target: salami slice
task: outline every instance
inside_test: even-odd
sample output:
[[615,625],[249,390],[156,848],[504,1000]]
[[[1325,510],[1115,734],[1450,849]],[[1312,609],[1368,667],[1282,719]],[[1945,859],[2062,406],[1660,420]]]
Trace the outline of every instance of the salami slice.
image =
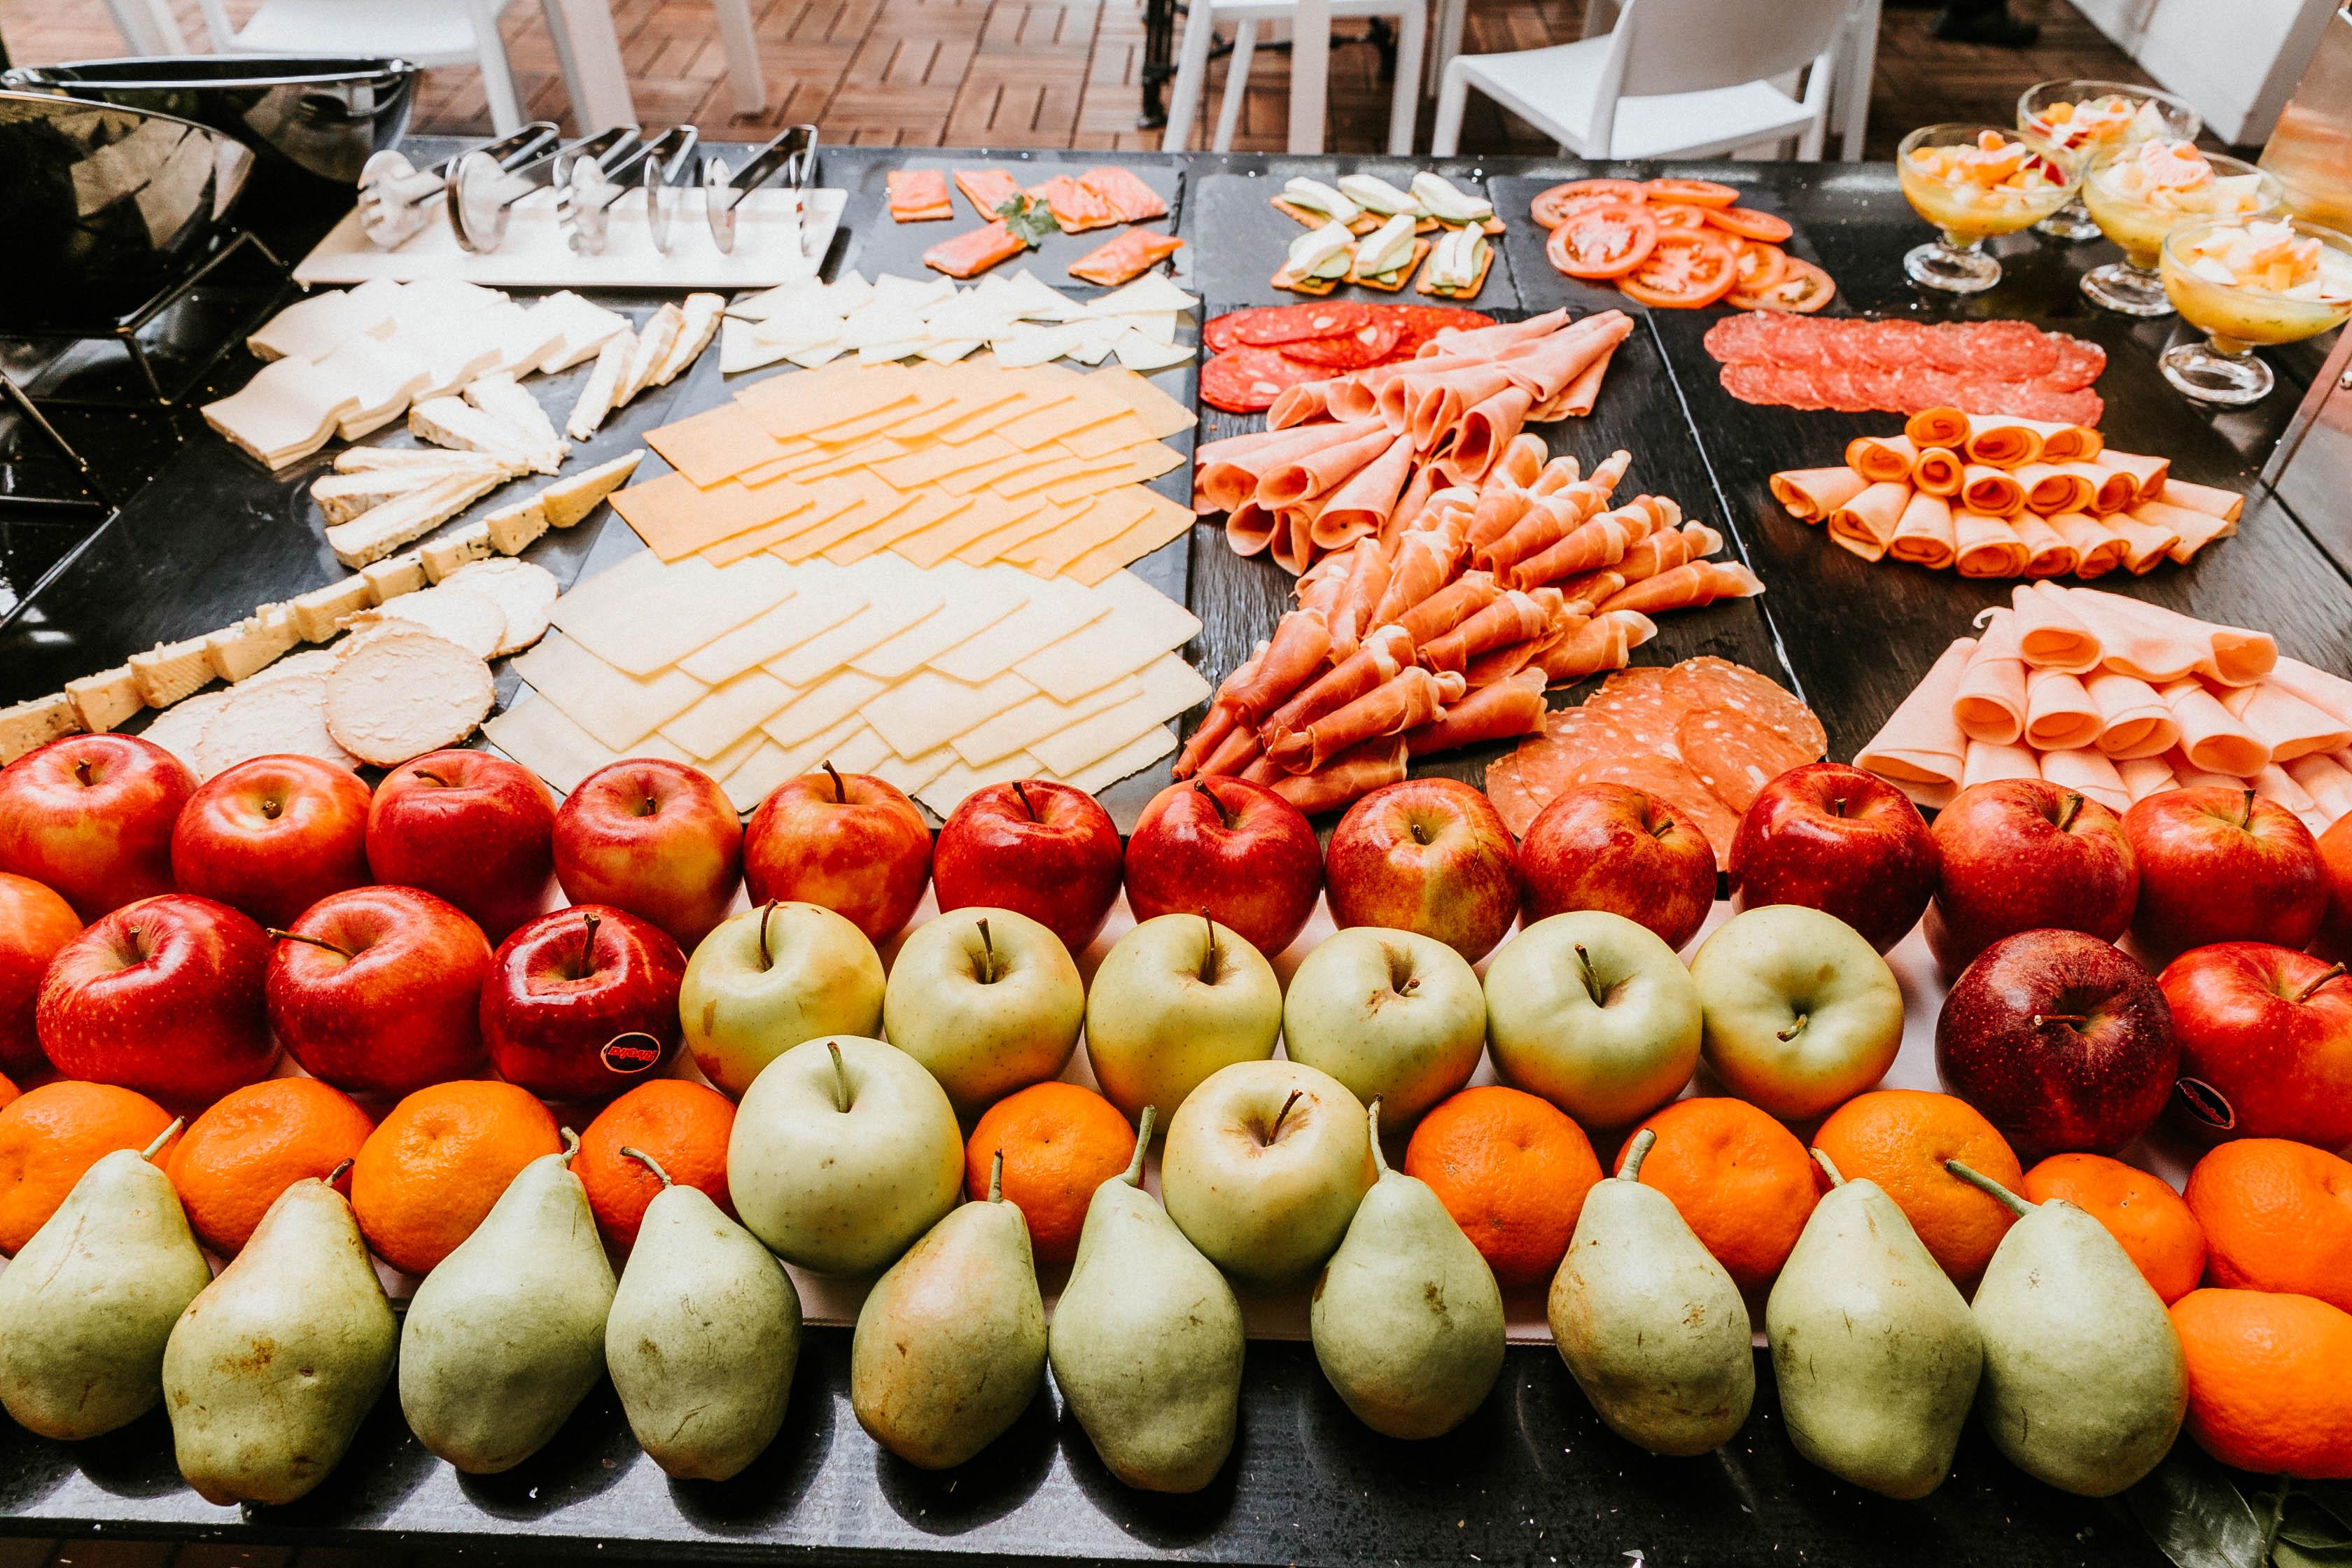
[[1970,323],[1967,330],[1974,349],[1973,361],[1978,367],[1998,374],[2004,380],[2030,380],[2048,374],[2058,367],[2058,347],[2054,337],[2022,321],[1999,320]]
[[1399,322],[1400,336],[1389,357],[1392,360],[1413,357],[1423,344],[1433,339],[1441,330],[1470,331],[1496,324],[1492,317],[1479,311],[1457,306],[1402,305],[1382,305],[1370,307]]
[[1225,412],[1240,414],[1259,412],[1270,407],[1278,395],[1290,386],[1322,379],[1327,373],[1314,366],[1298,363],[1272,348],[1239,346],[1219,353],[1202,365],[1199,384],[1202,400]]
[[1709,656],[1685,660],[1666,671],[1666,686],[1671,694],[1691,710],[1714,708],[1733,710],[1762,723],[1808,752],[1803,761],[1820,760],[1826,751],[1826,736],[1817,717],[1793,694],[1764,674],[1735,662]]
[[1769,363],[1767,317],[1750,312],[1727,316],[1708,327],[1702,343],[1709,354],[1726,365]]
[[2057,365],[2043,379],[2057,390],[2073,391],[2090,387],[2105,368],[2105,351],[2097,344],[2063,334],[2059,340]]
[[1627,737],[1635,750],[1674,758],[1677,726],[1687,707],[1670,689],[1665,670],[1646,666],[1613,673],[1582,707],[1601,716]]
[[1238,320],[1246,311],[1231,311],[1209,318],[1202,327],[1202,343],[1213,355],[1239,345],[1240,340],[1234,334]]
[[1579,769],[1571,783],[1613,782],[1650,793],[1664,800],[1702,832],[1713,848],[1718,868],[1725,867],[1739,818],[1691,770],[1679,762],[1663,755],[1633,754],[1591,762]]
[[1278,350],[1285,357],[1323,369],[1347,371],[1381,363],[1391,355],[1402,334],[1402,324],[1390,318],[1377,316],[1361,326],[1342,334],[1281,343]]
[[1371,311],[1365,304],[1345,301],[1320,301],[1296,305],[1260,308],[1231,313],[1233,335],[1237,344],[1267,347],[1352,332],[1371,320]]
[[1514,837],[1522,837],[1543,805],[1534,797],[1524,777],[1516,753],[1491,761],[1486,768],[1484,787],[1486,794]]
[[1780,773],[1818,759],[1819,752],[1811,752],[1759,720],[1746,713],[1721,708],[1704,708],[1685,712],[1677,729],[1677,747],[1685,763],[1698,779],[1732,811],[1744,813],[1765,784]]
[[1974,367],[1975,358],[1967,323],[1941,322],[1930,327],[1921,344],[1922,352],[1937,368],[1952,373],[1966,373]]

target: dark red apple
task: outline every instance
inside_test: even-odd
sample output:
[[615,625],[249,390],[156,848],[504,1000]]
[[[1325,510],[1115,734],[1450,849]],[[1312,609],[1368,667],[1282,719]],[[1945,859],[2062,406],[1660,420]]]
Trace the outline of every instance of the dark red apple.
[[38,1042],[35,1022],[36,1004],[44,974],[55,954],[79,933],[83,925],[64,899],[45,885],[13,873],[0,873],[0,1071],[16,1079],[39,1071],[47,1065]]
[[1932,830],[1940,863],[1940,880],[1927,916],[1926,941],[1947,974],[1956,974],[1994,941],[2027,929],[2072,929],[2114,942],[2128,927],[2139,886],[2137,865],[2118,814],[2076,791],[2040,779],[2013,779],[1979,784],[1962,791],[1940,812]]
[[364,884],[371,879],[365,845],[371,791],[352,770],[307,755],[270,755],[237,763],[199,785],[183,809],[172,837],[172,869],[181,889],[230,904],[267,926],[281,926],[329,894]]
[[259,925],[225,903],[184,894],[165,894],[116,910],[97,921],[57,953],[45,976],[36,1012],[40,1042],[52,1063],[67,1077],[131,1088],[175,1110],[198,1110],[232,1089],[266,1078],[278,1053],[265,1014],[265,979],[270,942]]
[[1741,818],[1729,854],[1727,869],[1737,910],[1791,903],[1821,910],[1848,923],[1883,954],[1912,930],[1937,889],[1938,868],[1937,843],[1914,803],[1893,784],[1840,763],[1816,763],[1785,772],[1764,785]]
[[2308,828],[2289,810],[2248,790],[2198,785],[2151,795],[2132,805],[2123,822],[2138,867],[2140,885],[2132,933],[2147,951],[2165,958],[2188,949],[2231,941],[2259,941],[2299,950],[2311,943],[2327,910],[2328,886],[2319,850]]
[[1517,849],[1522,885],[1521,919],[1526,925],[1564,911],[1591,910],[1616,914],[1643,925],[1677,951],[1695,938],[1712,908],[1717,881],[1714,853],[1707,841],[1669,802],[1621,784],[1591,783],[1570,786],[1553,798],[1531,822]]
[[2230,942],[2194,949],[2175,959],[2158,977],[2180,1046],[2179,1121],[2206,1139],[2252,1137],[2291,1139],[2332,1151],[2352,1147],[2352,979],[2345,968],[2274,944]]
[[735,809],[714,779],[689,765],[666,759],[636,758],[612,763],[578,783],[557,811],[552,837],[557,879],[571,902],[611,904],[655,922],[688,952],[726,916],[740,880],[743,834]]
[[111,733],[69,736],[39,747],[0,771],[0,869],[38,881],[64,897],[85,922],[127,903],[173,890],[171,844],[173,827],[197,782],[187,766],[169,752],[138,737]]
[[374,880],[427,890],[458,907],[481,928],[487,940],[496,942],[545,909],[552,869],[553,808],[546,787],[530,772],[510,762],[477,751],[450,749],[415,759],[394,769],[377,788],[368,818],[365,847]]
[[492,1063],[501,1078],[547,1100],[601,1103],[659,1072],[681,1038],[678,998],[686,961],[675,942],[656,925],[612,906],[583,905],[551,911],[517,930],[498,948],[480,994],[478,1023]]
[[478,926],[453,904],[417,889],[372,885],[334,893],[307,909],[283,931],[274,931],[266,992],[269,1020],[280,1041],[309,1073],[354,1096],[401,1097],[427,1085],[478,1075],[485,1058],[479,1022],[480,996],[492,952]]
[[932,836],[917,806],[895,785],[869,774],[840,774],[828,763],[822,771],[788,780],[769,794],[749,820],[742,847],[745,884],[754,905],[781,900],[815,903],[844,915],[878,946],[902,929],[919,903],[932,868]]
[[1412,931],[1444,942],[1474,963],[1499,942],[1519,910],[1520,887],[1517,852],[1508,828],[1484,792],[1458,780],[1431,777],[1405,780],[1376,788],[1350,806],[1333,831],[1326,858],[1326,879],[1333,920],[1339,928],[1369,925]]
[[1029,916],[1054,931],[1074,955],[1081,952],[1099,930],[1120,888],[1124,862],[1118,835],[1107,811],[1085,792],[1059,784],[1031,780],[988,786],[971,795],[955,809],[940,830],[932,871],[940,911],[974,905],[1006,908]]
[[1171,912],[1204,912],[1267,953],[1277,952],[1294,942],[1312,913],[1323,881],[1322,854],[1312,827],[1298,808],[1265,786],[1234,777],[1214,777],[1171,784],[1146,805],[1128,839],[1124,866],[1128,901],[1138,922]]
[[2163,991],[2137,962],[2111,943],[2075,931],[2037,930],[2013,934],[1990,945],[1952,984],[1936,1026],[1936,1060],[1943,1087],[1984,1114],[2028,1162],[2050,1153],[2082,1151],[2113,1155],[2140,1135],[2160,1115],[2177,1076],[2180,1053]]

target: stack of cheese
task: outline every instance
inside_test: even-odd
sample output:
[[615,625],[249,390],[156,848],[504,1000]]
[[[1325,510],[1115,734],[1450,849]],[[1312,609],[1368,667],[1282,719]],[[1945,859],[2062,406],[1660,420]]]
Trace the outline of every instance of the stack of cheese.
[[487,725],[489,740],[560,791],[620,756],[662,755],[690,763],[719,780],[737,809],[749,812],[777,784],[824,763],[887,779],[944,816],[974,788],[1013,778],[1046,777],[1094,792],[1173,751],[1168,721],[1207,695],[1206,684],[1176,652],[1200,627],[1192,614],[1123,571],[1092,587],[1003,566],[975,568],[952,562],[927,570],[886,552],[842,567],[818,557],[793,563],[757,552],[721,568],[692,555],[669,562],[648,550],[572,589],[551,612],[557,631],[516,663],[533,693]]
[[492,373],[467,384],[462,396],[439,396],[418,403],[408,411],[409,431],[436,449],[403,450],[354,446],[337,456],[332,470],[313,482],[310,492],[325,521],[325,540],[345,567],[362,567],[429,533],[513,476],[530,471],[554,475],[570,450],[534,396],[504,373]]
[[830,284],[812,279],[782,285],[730,308],[720,346],[722,369],[731,374],[783,360],[811,369],[853,352],[866,365],[918,357],[937,363],[953,363],[986,347],[1005,365],[1040,364],[1066,357],[1092,366],[1115,354],[1126,368],[1144,373],[1186,363],[1196,351],[1175,342],[1177,318],[1200,301],[1158,273],[1084,302],[1061,293],[1025,269],[1010,278],[990,276],[965,289],[946,278],[915,279],[885,274],[870,284],[855,271]]
[[616,494],[614,507],[663,561],[698,555],[720,567],[763,551],[794,563],[819,557],[845,567],[885,550],[926,568],[950,560],[976,566],[997,561],[1093,584],[1189,530],[1191,510],[1144,484],[1182,465],[1182,454],[1159,438],[1191,427],[1196,416],[1134,373],[1117,366],[1085,374],[1054,364],[1011,370],[983,356],[951,365],[839,363],[772,377],[740,389],[733,402],[647,433],[647,441],[677,470]]
[[2298,814],[2316,833],[2352,810],[2352,683],[2281,655],[2268,634],[2207,623],[2119,595],[2041,583],[2016,587],[2011,607],[1987,611],[1979,637],[1958,639],[1855,760],[1927,806],[1940,807],[1963,787],[1990,779],[2039,776],[2064,784],[2120,811],[2151,793],[2198,784],[2249,788]]

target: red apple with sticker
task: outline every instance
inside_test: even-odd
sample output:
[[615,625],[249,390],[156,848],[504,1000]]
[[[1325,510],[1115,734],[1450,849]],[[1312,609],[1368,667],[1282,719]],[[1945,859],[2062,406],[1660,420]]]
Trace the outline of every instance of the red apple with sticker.
[[2344,966],[2273,944],[2246,942],[2207,945],[2181,953],[2158,976],[2181,1047],[2175,1119],[2204,1140],[2249,1137],[2291,1139],[2332,1151],[2352,1148],[2352,978]]
[[267,927],[285,925],[320,899],[372,881],[364,841],[373,793],[351,769],[305,755],[268,755],[237,763],[198,785],[177,819],[172,840],[173,872],[181,889],[231,904]]
[[421,889],[455,904],[495,943],[545,909],[552,872],[553,805],[539,778],[517,764],[478,751],[448,750],[416,758],[394,769],[377,788],[369,814],[365,847],[374,880]]
[[1326,878],[1333,920],[1341,928],[1370,925],[1412,931],[1444,942],[1474,963],[1498,943],[1518,913],[1521,889],[1516,847],[1507,825],[1483,792],[1458,780],[1432,777],[1402,781],[1377,788],[1351,805],[1334,829],[1326,858]]
[[1269,788],[1235,777],[1214,777],[1171,784],[1146,805],[1129,837],[1123,864],[1129,906],[1139,923],[1167,913],[1204,913],[1270,955],[1290,946],[1311,916],[1323,883],[1323,856],[1313,829],[1303,812]]
[[1940,813],[1932,829],[1939,861],[1939,881],[1927,915],[1926,940],[1947,974],[1955,974],[1994,942],[2024,930],[2070,928],[2114,942],[2128,927],[2140,889],[2138,866],[2120,815],[2079,792],[2039,778],[1990,781],[1964,789]]
[[1028,916],[1053,931],[1075,957],[1098,932],[1122,885],[1123,854],[1117,830],[1107,811],[1087,794],[1068,785],[1029,779],[990,786],[973,793],[956,808],[940,830],[933,868],[934,887],[940,911],[975,905],[1006,908]]
[[54,956],[82,931],[82,923],[61,895],[37,881],[10,873],[0,873],[0,1071],[16,1079],[41,1070],[47,1065],[36,1030],[36,1005],[42,980]]
[[687,961],[675,942],[656,925],[612,906],[583,905],[551,911],[516,931],[496,951],[479,998],[479,1026],[492,1064],[501,1078],[547,1100],[600,1103],[659,1073],[682,1037],[677,1003]]
[[653,921],[688,952],[725,917],[741,879],[743,834],[736,812],[719,784],[698,769],[667,759],[633,758],[609,764],[576,784],[556,813],[551,844],[558,882],[572,903],[608,903]]
[[885,780],[867,774],[842,774],[828,763],[819,771],[787,781],[770,793],[753,814],[745,830],[742,849],[744,880],[752,905],[778,900],[812,903],[844,915],[878,947],[903,928],[920,901],[932,865],[932,837],[919,810],[904,793]]
[[1562,912],[1599,910],[1642,924],[1678,951],[1697,934],[1714,903],[1717,878],[1714,852],[1705,837],[1669,801],[1616,783],[1590,783],[1570,786],[1549,802],[1529,825],[1518,847],[1523,927]]
[[478,1075],[486,1059],[479,1022],[481,993],[493,954],[479,928],[454,904],[414,888],[377,885],[339,891],[315,903],[282,929],[274,929],[265,990],[269,1021],[279,1040],[309,1073],[354,1096],[396,1098],[434,1084]]
[[2131,931],[2143,948],[2162,957],[2221,942],[2257,941],[2299,950],[2312,942],[2327,911],[2328,886],[2324,862],[2311,832],[2292,811],[2247,789],[2199,785],[2148,795],[2132,805],[2123,822],[2139,869],[2139,892]]
[[124,904],[173,890],[170,847],[173,826],[197,783],[191,770],[173,753],[133,735],[110,734],[68,736],[37,748],[0,771],[0,871],[29,878],[59,893],[86,922]]
[[1737,910],[1793,903],[1824,911],[1849,924],[1884,954],[1916,925],[1938,883],[1937,847],[1917,808],[1900,790],[1867,773],[1838,763],[1814,763],[1783,773],[1763,786],[1742,817],[1729,853],[1727,868]]

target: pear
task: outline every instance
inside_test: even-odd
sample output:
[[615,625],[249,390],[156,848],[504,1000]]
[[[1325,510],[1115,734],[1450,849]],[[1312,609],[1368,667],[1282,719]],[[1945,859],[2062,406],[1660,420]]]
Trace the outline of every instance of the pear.
[[2018,1468],[2055,1488],[2090,1497],[2113,1496],[2145,1477],[2168,1452],[2183,1423],[2187,1404],[2185,1358],[2168,1312],[2128,1254],[2096,1217],[2060,1199],[2033,1204],[1958,1162],[1946,1162],[1950,1173],[1987,1192],[2019,1215],[1990,1261],[1971,1306],[1985,1345],[1983,1376],[1977,1400],[1979,1414],[1996,1446]]
[[187,1308],[172,1332],[163,1363],[163,1388],[180,1471],[199,1494],[213,1504],[287,1504],[311,1490],[339,1462],[392,1373],[399,1331],[349,1205],[333,1185],[341,1171],[298,1181],[278,1195],[234,1261]]
[[604,1372],[604,1327],[616,1286],[582,1184],[568,1167],[579,1140],[565,1129],[566,1150],[533,1160],[517,1174],[475,1231],[425,1278],[412,1298],[401,1337],[397,1386],[409,1427],[428,1450],[468,1474],[497,1474],[522,1462],[551,1438]]
[[1924,1497],[1945,1479],[1976,1388],[1983,1358],[1982,1338],[1967,1303],[1922,1244],[1900,1209],[1877,1184],[1864,1178],[1845,1181],[1823,1153],[1813,1151],[1834,1185],[1811,1215],[1767,1300],[1767,1329],[1783,1414],[1793,1443],[1805,1459],[1856,1485],[1904,1500]]
[[606,1363],[630,1426],[647,1454],[673,1479],[725,1480],[740,1473],[770,1445],[785,1417],[803,1318],[797,1289],[779,1260],[698,1187],[675,1184],[651,1155],[625,1146],[620,1152],[647,1166],[663,1186],[646,1208],[604,1329]]
[[1381,1101],[1375,1097],[1368,1111],[1370,1149],[1378,1175],[1315,1286],[1310,1311],[1311,1342],[1326,1377],[1355,1415],[1376,1432],[1397,1438],[1432,1438],[1451,1430],[1474,1413],[1490,1391],[1503,1365],[1507,1334],[1501,1296],[1490,1268],[1427,1184],[1388,1167],[1378,1138]]
[[987,1198],[951,1210],[879,1278],[861,1308],[854,1333],[850,1373],[852,1408],[867,1433],[904,1460],[928,1469],[948,1468],[971,1459],[1019,1418],[1044,1383],[1048,1331],[1024,1216],[1002,1193],[1002,1151],[994,1159]]
[[1065,1401],[1111,1473],[1127,1485],[1153,1491],[1185,1494],[1205,1488],[1223,1466],[1234,1440],[1245,1342],[1238,1304],[1226,1279],[1143,1189],[1140,1176],[1157,1111],[1144,1108],[1136,1152],[1128,1172],[1098,1185],[1090,1202],[1071,1275],[1058,1301],[1048,1338],[1052,1369]]
[[1549,1297],[1549,1319],[1559,1352],[1587,1398],[1612,1430],[1653,1453],[1685,1457],[1706,1453],[1730,1438],[1745,1421],[1754,1398],[1755,1376],[1749,1314],[1735,1281],[1696,1237],[1668,1196],[1637,1180],[1656,1134],[1646,1127],[1636,1134],[1615,1177],[1596,1184],[1589,1194]]
[[183,1124],[176,1121],[144,1151],[119,1150],[102,1156],[83,1173],[54,1215],[35,1233],[0,1276],[0,1403],[20,1425],[41,1436],[70,1442],[111,1431],[143,1415],[161,1399],[163,1353],[175,1321],[213,1277],[171,1183],[151,1159]]

